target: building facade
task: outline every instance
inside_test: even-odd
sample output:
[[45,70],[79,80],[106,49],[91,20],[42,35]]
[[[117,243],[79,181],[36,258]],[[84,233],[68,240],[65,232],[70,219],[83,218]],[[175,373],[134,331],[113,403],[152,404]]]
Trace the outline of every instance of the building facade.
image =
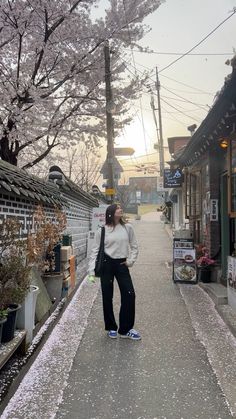
[[210,250],[210,255],[218,261],[222,283],[226,285],[227,265],[227,257],[233,254],[236,247],[236,126],[236,71],[233,67],[232,73],[227,79],[213,106],[206,117],[184,149],[171,163],[171,167],[180,168],[184,171],[184,183],[182,187],[184,216],[188,223],[196,244],[202,243]]

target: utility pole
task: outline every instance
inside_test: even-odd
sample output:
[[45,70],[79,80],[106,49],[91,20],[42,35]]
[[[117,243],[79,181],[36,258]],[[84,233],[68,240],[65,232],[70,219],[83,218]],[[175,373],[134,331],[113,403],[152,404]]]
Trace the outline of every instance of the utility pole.
[[151,108],[153,112],[153,116],[156,129],[157,139],[157,147],[154,146],[155,149],[158,149],[159,155],[159,171],[161,174],[161,163],[160,165],[161,159],[161,149],[160,142],[159,131],[157,121],[156,115],[155,111],[156,111],[155,105],[154,98],[153,94],[151,94],[151,103],[150,101]]
[[161,110],[160,89],[160,84],[157,66],[156,69],[156,86],[157,94],[158,106],[159,124],[159,146],[160,164],[160,176],[163,176],[164,174],[164,158],[163,139],[162,121]]
[[105,67],[105,74],[106,96],[106,117],[107,139],[107,154],[108,174],[107,187],[106,194],[110,197],[110,201],[112,204],[115,193],[114,188],[114,152],[113,129],[112,106],[113,101],[111,87],[111,82],[110,59],[110,54],[109,43],[107,40],[104,47]]

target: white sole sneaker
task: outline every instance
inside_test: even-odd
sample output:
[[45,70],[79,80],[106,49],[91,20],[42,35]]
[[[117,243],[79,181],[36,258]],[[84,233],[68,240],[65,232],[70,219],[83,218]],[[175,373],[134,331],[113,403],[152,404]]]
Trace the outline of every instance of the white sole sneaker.
[[109,333],[108,331],[107,336],[111,339],[117,339],[118,337],[117,333],[115,336],[114,334],[114,336],[109,334]]
[[128,339],[137,341],[141,340],[141,336],[137,337],[134,337],[126,335],[120,335],[120,338],[124,339]]

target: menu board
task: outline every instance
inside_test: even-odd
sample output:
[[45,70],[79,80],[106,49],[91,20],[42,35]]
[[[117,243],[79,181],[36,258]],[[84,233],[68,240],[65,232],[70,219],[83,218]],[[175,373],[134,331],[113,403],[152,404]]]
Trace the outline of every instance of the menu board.
[[197,281],[196,258],[196,252],[194,246],[194,241],[191,239],[173,239],[173,278],[174,282],[189,283],[195,284]]

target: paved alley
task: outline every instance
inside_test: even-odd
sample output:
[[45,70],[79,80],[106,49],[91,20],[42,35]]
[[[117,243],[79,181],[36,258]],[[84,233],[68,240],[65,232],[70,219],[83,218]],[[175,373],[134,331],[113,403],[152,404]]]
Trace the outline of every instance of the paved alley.
[[[172,282],[169,263],[172,257],[172,244],[158,213],[152,213],[135,222],[134,226],[140,246],[140,254],[137,262],[131,271],[136,291],[136,322],[135,326],[142,336],[142,342],[135,342],[128,340],[109,340],[104,331],[100,290],[98,285],[84,284],[81,291],[76,295],[56,327],[62,328],[63,332],[55,328],[38,358],[31,368],[2,415],[2,419],[38,418],[77,419],[193,419],[227,419],[232,417],[222,390],[208,358],[206,349],[197,336],[187,307],[179,287]],[[117,287],[115,293],[115,308],[118,317],[119,295]],[[54,363],[52,357],[57,358],[58,364]]]

